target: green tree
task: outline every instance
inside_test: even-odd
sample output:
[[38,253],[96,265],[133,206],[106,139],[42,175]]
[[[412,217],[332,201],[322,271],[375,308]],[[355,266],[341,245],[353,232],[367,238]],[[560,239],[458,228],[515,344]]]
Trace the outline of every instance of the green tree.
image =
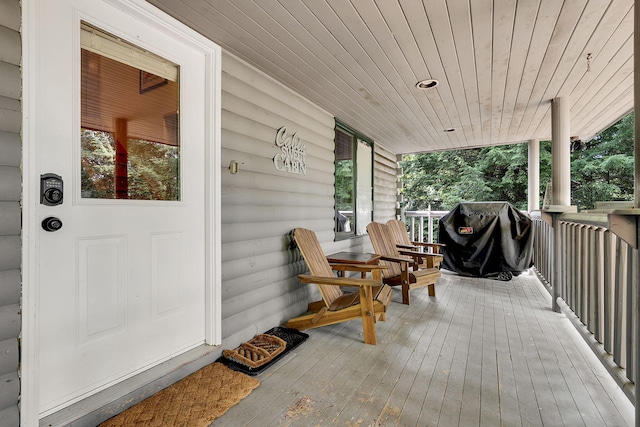
[[342,160],[336,163],[336,170],[335,174],[336,184],[336,209],[343,211],[353,211],[353,174],[352,159]]
[[633,114],[629,114],[618,122],[591,140],[576,147],[572,153],[571,174],[571,181],[572,203],[583,209],[590,209],[594,207],[596,201],[614,201],[633,200],[634,182],[633,176],[634,166],[633,150],[634,146],[634,119]]
[[114,176],[115,160],[115,145],[112,134],[105,132],[83,129],[81,133],[81,147],[82,151],[81,160],[81,179],[82,197],[93,198],[113,198],[115,194],[115,180]]
[[[477,149],[429,153],[405,156],[401,164],[404,173],[402,190],[406,203],[406,210],[426,210],[430,204],[433,209],[449,210],[459,202],[468,201],[507,201],[522,209],[527,209],[528,168],[528,152],[527,144],[514,144],[512,145],[488,147]],[[541,181],[546,183],[550,174],[550,145],[541,143]]]
[[[449,210],[461,201],[506,201],[521,209],[527,209],[528,189],[528,143],[511,144],[474,149],[407,155],[400,164],[404,171],[402,192],[407,210],[425,210],[431,205],[433,209]],[[596,201],[617,200],[633,200],[633,115],[629,114],[617,123],[586,143],[575,147],[571,157],[572,202],[582,210],[594,208]],[[546,187],[551,178],[551,143],[543,140],[540,145],[540,197],[542,201]]]
[[[142,140],[134,139],[129,139],[127,143],[128,153],[127,171],[128,175],[128,195],[129,199],[146,200],[180,200],[179,171],[179,147]],[[82,154],[81,163],[81,173],[82,197],[91,198],[111,199],[115,198],[115,145],[113,135],[107,132],[84,129],[81,135]]]

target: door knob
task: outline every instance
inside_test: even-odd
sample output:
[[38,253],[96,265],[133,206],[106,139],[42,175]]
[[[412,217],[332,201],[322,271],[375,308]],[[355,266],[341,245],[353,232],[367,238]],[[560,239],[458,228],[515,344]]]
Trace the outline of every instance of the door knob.
[[46,217],[42,222],[42,227],[45,231],[52,232],[59,230],[63,226],[62,222],[59,218],[53,217]]

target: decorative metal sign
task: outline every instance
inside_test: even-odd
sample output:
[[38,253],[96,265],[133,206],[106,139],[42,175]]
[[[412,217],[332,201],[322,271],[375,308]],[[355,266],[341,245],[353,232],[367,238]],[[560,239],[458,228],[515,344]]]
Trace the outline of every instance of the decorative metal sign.
[[284,126],[277,131],[275,143],[282,151],[274,156],[273,161],[276,169],[280,171],[295,174],[301,174],[306,175],[306,145],[296,133],[291,134],[287,134],[287,128]]

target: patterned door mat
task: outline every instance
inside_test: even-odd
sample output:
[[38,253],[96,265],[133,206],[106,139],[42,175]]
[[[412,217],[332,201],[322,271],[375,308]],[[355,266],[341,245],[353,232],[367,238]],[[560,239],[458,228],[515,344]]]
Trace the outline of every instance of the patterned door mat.
[[100,427],[163,427],[172,426],[207,427],[217,418],[227,412],[230,408],[248,395],[260,384],[259,380],[233,370],[219,363],[214,363],[201,369],[129,408],[101,424]]
[[276,327],[264,332],[264,334],[276,336],[286,342],[286,346],[284,350],[267,363],[261,366],[254,368],[238,363],[223,356],[220,357],[216,362],[222,363],[233,370],[242,372],[252,376],[260,373],[276,362],[289,352],[304,342],[309,336],[309,335],[294,329],[281,327]]

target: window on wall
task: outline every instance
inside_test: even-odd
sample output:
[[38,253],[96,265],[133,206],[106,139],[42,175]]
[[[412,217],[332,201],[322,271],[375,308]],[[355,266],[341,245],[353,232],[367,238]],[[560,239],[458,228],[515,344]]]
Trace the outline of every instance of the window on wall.
[[358,235],[366,234],[366,226],[372,220],[373,210],[373,151],[372,142],[365,137],[341,123],[337,123],[335,131],[335,229],[337,239],[346,238]]

